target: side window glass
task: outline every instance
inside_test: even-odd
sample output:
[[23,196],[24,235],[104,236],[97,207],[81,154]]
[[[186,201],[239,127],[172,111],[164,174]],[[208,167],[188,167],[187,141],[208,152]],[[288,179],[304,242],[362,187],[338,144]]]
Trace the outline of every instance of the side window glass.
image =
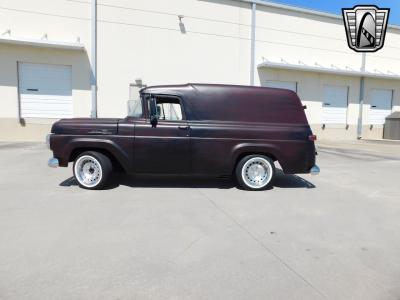
[[157,118],[160,120],[168,120],[172,121],[183,120],[181,103],[180,105],[179,99],[173,98],[167,98],[157,97],[156,100],[156,108]]

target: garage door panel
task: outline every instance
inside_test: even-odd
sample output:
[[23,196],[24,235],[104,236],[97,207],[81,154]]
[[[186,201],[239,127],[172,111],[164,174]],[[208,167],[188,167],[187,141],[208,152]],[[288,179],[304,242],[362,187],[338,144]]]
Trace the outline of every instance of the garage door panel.
[[[46,72],[46,74],[40,74],[40,73],[36,75],[32,74],[28,74],[28,75],[21,74],[21,79],[36,82],[41,82],[51,80],[49,81],[59,82],[67,80],[70,78],[70,70],[64,68],[62,72],[51,72],[51,70],[40,70],[38,67],[37,69],[33,69],[29,71],[25,69],[23,70],[26,72],[33,72],[31,73],[40,72]],[[64,81],[63,84],[65,83]]]
[[393,90],[385,89],[372,89],[370,93],[370,105],[369,120],[369,124],[375,125],[380,125],[385,123],[385,118],[390,114],[392,110],[392,106]]
[[19,86],[21,106],[21,117],[26,117],[55,118],[72,117],[73,113],[72,102],[72,75],[71,66],[22,63],[19,63]]
[[321,122],[324,124],[347,124],[347,116],[348,94],[348,86],[337,86],[325,85],[323,88],[323,96],[322,113]]
[[32,109],[36,108],[36,110],[38,105],[39,105],[43,106],[40,108],[45,109],[48,107],[59,106],[57,107],[63,106],[66,110],[69,109],[70,104],[69,101],[53,101],[50,103],[45,103],[42,101],[32,100],[22,101],[22,108],[28,108]]
[[66,90],[66,88],[70,89],[70,86],[65,86],[65,81],[70,80],[68,78],[64,79],[60,79],[54,80],[55,79],[41,80],[43,81],[37,80],[32,80],[28,79],[30,84],[20,85],[21,90],[24,91],[28,91],[28,89],[33,89],[31,88],[37,89],[41,91],[46,90]]
[[[58,110],[65,111],[67,108],[68,110],[69,103],[63,102],[65,103],[60,102],[62,103],[51,103],[42,108],[42,111],[54,110]],[[25,110],[35,110],[38,103],[39,102],[25,102],[23,108]]]
[[346,122],[346,118],[347,110],[344,108],[331,108],[330,107],[329,112],[323,112],[324,117],[323,118],[323,123],[345,124]]
[[49,105],[39,111],[37,110],[36,105],[29,105],[25,106],[22,110],[22,113],[32,115],[37,115],[54,113],[55,117],[72,117],[72,114],[67,113],[65,112],[66,108],[66,104],[55,104],[53,105]]
[[40,91],[38,92],[25,92],[21,93],[21,96],[25,99],[30,99],[34,100],[36,99],[51,100],[55,101],[60,100],[67,101],[71,101],[71,95],[62,91],[53,91],[48,93],[44,93]]
[[64,109],[62,106],[58,108],[56,107],[47,107],[39,112],[33,108],[28,108],[30,107],[24,108],[24,113],[35,114],[45,114],[54,113],[58,116],[71,116],[66,114],[65,115]]
[[53,91],[57,94],[62,93],[66,95],[71,95],[72,91],[71,92],[71,87],[66,85],[65,82],[70,79],[67,78],[66,80],[64,79],[37,81],[33,80],[28,82],[30,84],[26,84],[20,85],[20,89],[21,93],[29,93],[27,94],[34,93],[43,93],[45,92],[47,94],[52,92]]
[[55,119],[70,118],[73,116],[71,115],[65,115],[56,111],[46,112],[39,112],[41,113],[25,111],[24,114],[24,118],[36,118],[51,119]]
[[385,122],[386,117],[392,112],[390,111],[383,111],[381,112],[374,112],[370,113],[369,122],[369,124],[374,125],[383,125]]
[[[22,62],[19,64],[22,64],[25,70],[30,71],[35,70],[39,70],[37,69],[43,70],[43,67],[45,67],[44,72],[40,73],[40,75],[47,74],[52,73],[50,74],[57,73],[62,73],[66,70],[70,70],[70,66],[66,65],[47,64],[43,64],[31,63]],[[28,76],[32,74],[31,73],[25,73],[27,77]]]
[[[21,103],[21,114],[25,117],[32,117],[32,115],[39,115],[46,114],[47,116],[52,113],[54,118],[63,117],[72,117],[72,112],[70,109],[70,101],[52,101],[50,102],[46,100],[44,101],[40,101],[36,100],[32,101],[26,100]],[[40,110],[37,108],[40,107]]]

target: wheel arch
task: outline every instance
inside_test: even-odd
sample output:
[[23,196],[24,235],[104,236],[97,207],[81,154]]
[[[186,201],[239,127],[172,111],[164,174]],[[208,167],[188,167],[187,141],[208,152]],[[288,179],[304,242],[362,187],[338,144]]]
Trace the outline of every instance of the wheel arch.
[[110,140],[86,139],[75,139],[68,143],[64,152],[64,157],[66,157],[68,162],[74,161],[79,154],[88,151],[95,151],[103,154],[110,158],[111,161],[116,170],[128,172],[129,160],[124,152],[117,144]]
[[270,158],[274,161],[279,161],[279,157],[277,147],[271,144],[258,144],[246,143],[244,144],[240,144],[235,147],[232,152],[231,165],[231,172],[234,172],[237,165],[242,158],[249,155],[262,155],[266,156]]

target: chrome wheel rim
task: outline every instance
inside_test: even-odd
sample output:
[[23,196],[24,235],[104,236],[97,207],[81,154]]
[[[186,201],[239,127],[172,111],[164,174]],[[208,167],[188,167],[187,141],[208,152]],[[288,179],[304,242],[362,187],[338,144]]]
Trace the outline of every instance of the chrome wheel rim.
[[255,189],[259,189],[266,186],[271,180],[272,176],[272,172],[273,172],[271,164],[265,159],[261,157],[255,157],[248,160],[244,165],[242,169],[242,178],[246,185],[250,187]]
[[95,187],[101,181],[102,177],[102,169],[100,164],[98,160],[93,157],[88,155],[84,155],[79,158],[75,164],[74,173],[76,178],[80,184],[86,187]]

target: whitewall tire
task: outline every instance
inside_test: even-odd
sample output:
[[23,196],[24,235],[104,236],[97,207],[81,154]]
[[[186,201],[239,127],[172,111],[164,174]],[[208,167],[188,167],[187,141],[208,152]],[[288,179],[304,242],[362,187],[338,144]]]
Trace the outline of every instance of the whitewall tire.
[[88,151],[80,154],[75,160],[73,166],[73,170],[74,176],[80,187],[87,189],[100,189],[104,187],[112,170],[112,164],[110,159],[105,155],[101,153],[93,151]]
[[236,178],[239,184],[243,189],[250,190],[263,190],[268,188],[272,186],[272,183],[275,176],[275,168],[273,160],[266,156],[262,155],[257,155],[255,154],[246,156],[240,160],[236,167],[235,174],[236,172]]

